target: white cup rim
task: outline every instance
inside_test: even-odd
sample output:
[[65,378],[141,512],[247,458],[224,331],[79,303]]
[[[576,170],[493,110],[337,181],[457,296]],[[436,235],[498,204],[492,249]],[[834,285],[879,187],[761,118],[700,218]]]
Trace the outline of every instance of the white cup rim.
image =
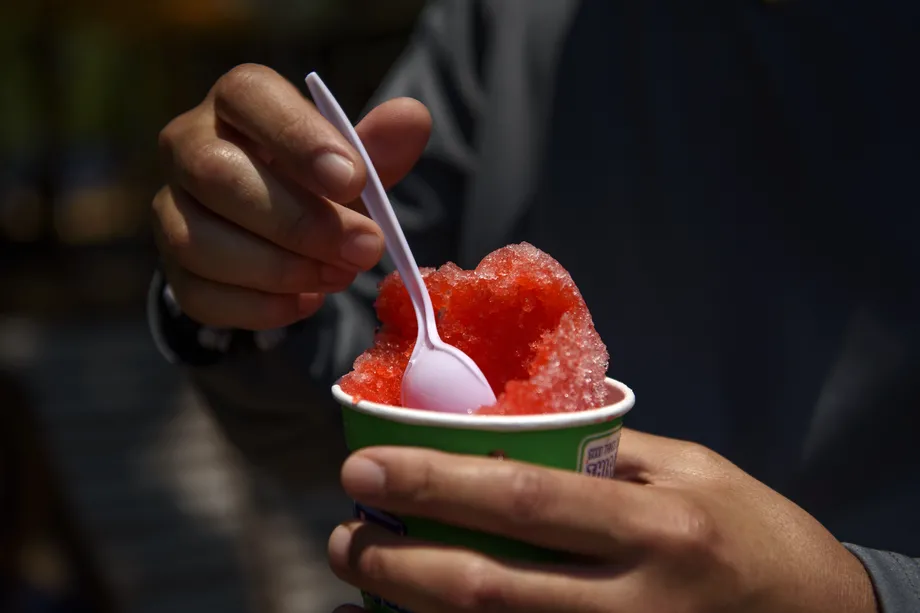
[[337,382],[332,388],[332,394],[339,403],[359,412],[384,419],[409,425],[458,429],[497,431],[517,431],[558,430],[572,428],[610,421],[621,417],[634,407],[635,396],[632,390],[623,383],[608,377],[605,381],[609,388],[619,391],[623,397],[615,403],[595,409],[573,412],[531,415],[493,416],[463,415],[397,407],[363,400],[355,402],[352,396],[344,392]]

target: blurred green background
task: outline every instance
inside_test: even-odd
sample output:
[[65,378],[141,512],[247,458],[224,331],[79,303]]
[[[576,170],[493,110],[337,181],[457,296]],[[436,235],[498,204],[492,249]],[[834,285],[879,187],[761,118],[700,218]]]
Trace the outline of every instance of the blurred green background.
[[332,527],[351,512],[334,479],[344,447],[324,431],[303,443],[316,460],[304,468],[306,490],[292,493],[253,471],[226,441],[179,369],[166,363],[153,347],[143,313],[147,288],[156,259],[149,224],[151,198],[162,181],[157,156],[157,133],[173,117],[198,103],[218,76],[243,61],[268,64],[299,85],[310,70],[318,70],[354,119],[404,46],[424,0],[155,0],[135,2],[108,0],[0,0],[0,611],[58,613],[121,611],[150,613],[323,612],[356,594],[333,578],[325,563],[325,540]]
[[150,266],[150,237],[147,226],[148,204],[157,184],[156,134],[170,118],[196,104],[219,75],[240,62],[260,62],[271,66],[298,84],[308,70],[320,70],[352,115],[357,113],[402,47],[422,0],[157,0],[131,3],[106,0],[7,2],[0,9],[0,244],[3,250],[2,311],[61,314],[84,310],[136,307],[145,289],[140,269]]

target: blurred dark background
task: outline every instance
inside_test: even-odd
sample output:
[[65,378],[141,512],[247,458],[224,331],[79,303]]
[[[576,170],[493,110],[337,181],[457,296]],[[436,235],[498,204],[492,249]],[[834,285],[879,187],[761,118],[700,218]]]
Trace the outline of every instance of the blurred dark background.
[[160,181],[155,138],[170,118],[194,106],[223,72],[244,61],[268,64],[299,85],[308,71],[317,69],[354,119],[402,49],[424,0],[152,0],[144,3],[107,0],[0,0],[0,611],[250,612],[324,612],[352,594],[325,570],[325,535],[349,508],[331,479],[318,479],[311,493],[297,499],[255,476],[227,445],[179,371],[162,361],[149,338],[144,315],[147,286],[156,257],[149,229],[149,203]]

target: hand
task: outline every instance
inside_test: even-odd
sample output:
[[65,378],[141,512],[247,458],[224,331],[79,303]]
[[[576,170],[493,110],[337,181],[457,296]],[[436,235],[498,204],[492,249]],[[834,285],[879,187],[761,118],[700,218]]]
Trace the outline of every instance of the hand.
[[[321,306],[323,294],[347,289],[358,272],[374,267],[384,252],[382,231],[366,215],[359,199],[367,173],[359,155],[298,91],[278,74],[263,66],[243,65],[222,76],[199,106],[173,120],[159,135],[169,174],[169,184],[161,189],[153,201],[155,233],[169,282],[184,312],[203,324],[256,330],[284,326],[311,315]],[[406,175],[424,149],[430,130],[430,118],[423,104],[402,98],[379,105],[356,128],[386,188]]]
[[377,527],[354,522],[337,527],[329,541],[330,566],[341,579],[418,613],[450,612],[683,613],[736,612],[753,613],[875,613],[876,607],[871,585],[863,566],[811,516],[716,454],[700,446],[629,431],[623,434],[617,466],[618,479],[609,481],[507,461],[449,455],[433,451],[403,448],[372,448],[355,453],[342,467],[342,485],[359,502],[398,514],[428,517],[459,526],[503,535],[573,554],[568,565],[525,564],[495,559],[470,551],[395,536]]

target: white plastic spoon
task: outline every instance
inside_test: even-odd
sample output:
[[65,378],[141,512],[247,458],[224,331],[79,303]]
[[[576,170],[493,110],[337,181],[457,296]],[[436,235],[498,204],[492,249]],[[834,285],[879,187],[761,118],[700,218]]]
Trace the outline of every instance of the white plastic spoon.
[[469,413],[482,406],[495,404],[496,398],[487,380],[473,360],[460,350],[443,342],[438,334],[432,303],[419,270],[391,205],[370,158],[351,123],[331,93],[316,73],[310,73],[305,80],[318,110],[350,143],[360,154],[367,168],[367,184],[361,196],[371,216],[383,231],[386,245],[412,301],[418,322],[418,339],[402,380],[402,403],[405,407],[455,413]]

